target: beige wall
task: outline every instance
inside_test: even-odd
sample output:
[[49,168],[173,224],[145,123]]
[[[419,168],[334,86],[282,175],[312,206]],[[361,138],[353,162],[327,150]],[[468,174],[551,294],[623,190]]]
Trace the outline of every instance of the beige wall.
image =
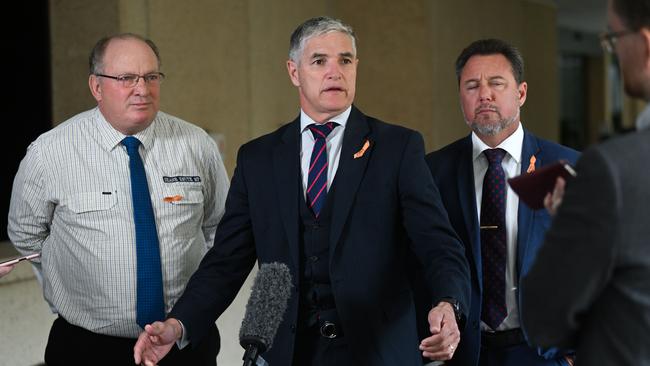
[[527,65],[526,78],[529,83],[529,98],[521,115],[525,126],[542,136],[557,140],[558,124],[555,7],[550,1],[518,0],[465,0],[447,1],[409,0],[307,1],[289,0],[261,1],[192,0],[188,1],[152,0],[50,0],[52,46],[53,104],[54,124],[95,105],[87,88],[87,55],[95,41],[105,34],[128,31],[142,34],[154,40],[161,50],[164,71],[168,76],[162,90],[162,109],[223,136],[226,165],[232,171],[238,146],[252,138],[271,131],[297,115],[299,110],[296,92],[287,77],[286,64],[289,35],[296,25],[309,17],[324,14],[340,17],[354,27],[359,39],[359,66],[356,105],[370,115],[419,130],[424,135],[428,150],[438,148],[468,133],[460,112],[454,70],[454,60],[462,48],[477,38],[498,37],[509,41],[522,49]]

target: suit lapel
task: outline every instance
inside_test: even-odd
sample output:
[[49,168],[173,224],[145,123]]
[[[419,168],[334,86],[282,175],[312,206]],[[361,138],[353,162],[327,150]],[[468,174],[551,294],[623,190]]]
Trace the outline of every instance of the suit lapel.
[[[466,226],[468,238],[470,242],[474,265],[476,269],[476,273],[480,275],[482,271],[480,251],[480,231],[477,214],[475,184],[474,179],[471,134],[463,142],[464,146],[460,149],[461,153],[457,164],[458,197]],[[482,281],[478,279],[478,286],[482,289]]]
[[[334,197],[332,211],[332,218],[330,236],[330,263],[332,263],[333,255],[340,240],[341,234],[350,211],[352,205],[355,200],[355,196],[365,172],[368,162],[375,147],[372,139],[370,135],[370,130],[365,116],[357,109],[353,106],[350,115],[346,124],[339,163],[335,178],[336,190]],[[370,144],[370,148],[360,157],[354,159],[354,154],[362,148],[367,139]]]
[[281,214],[282,221],[285,229],[292,258],[295,268],[299,268],[299,236],[298,221],[299,217],[298,208],[301,190],[300,187],[301,178],[300,165],[300,120],[298,116],[285,131],[281,138],[282,142],[274,150],[273,162],[274,164],[274,180],[278,195],[278,204]]
[[[524,263],[524,259],[526,254],[534,218],[534,211],[520,201],[518,206],[518,210],[517,255],[517,272],[519,276],[522,272],[521,264]],[[541,156],[537,139],[526,130],[524,130],[524,137],[522,149],[521,164],[521,170],[520,174],[526,174],[533,154],[536,160],[535,167],[541,167],[544,163]]]

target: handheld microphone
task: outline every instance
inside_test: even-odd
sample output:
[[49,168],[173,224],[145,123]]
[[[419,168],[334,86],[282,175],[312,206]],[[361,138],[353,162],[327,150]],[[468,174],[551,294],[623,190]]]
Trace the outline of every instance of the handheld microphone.
[[251,295],[246,306],[245,314],[241,326],[239,336],[241,345],[245,350],[243,366],[254,366],[259,355],[271,347],[277,330],[286,310],[291,293],[292,284],[290,271],[286,264],[274,262],[261,265],[252,287]]

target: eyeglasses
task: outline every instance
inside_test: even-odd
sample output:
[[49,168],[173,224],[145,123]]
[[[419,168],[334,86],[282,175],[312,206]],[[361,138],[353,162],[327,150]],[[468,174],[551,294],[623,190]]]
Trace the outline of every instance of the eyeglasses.
[[103,74],[95,74],[96,76],[108,78],[116,80],[120,83],[122,87],[127,88],[132,88],[136,86],[141,78],[144,80],[145,84],[153,86],[158,86],[164,80],[165,76],[162,72],[156,72],[143,75],[131,74],[125,74],[116,76],[112,76]]
[[630,30],[622,30],[624,31],[610,32],[604,33],[600,35],[601,47],[602,45],[603,49],[609,53],[614,53],[616,43],[618,39],[622,37],[627,35],[636,33],[636,31]]

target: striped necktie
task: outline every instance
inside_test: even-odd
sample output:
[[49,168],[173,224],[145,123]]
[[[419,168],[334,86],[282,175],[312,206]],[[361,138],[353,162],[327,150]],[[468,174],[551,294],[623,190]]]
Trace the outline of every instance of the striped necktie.
[[328,160],[326,142],[327,137],[338,124],[334,122],[328,122],[324,124],[312,124],[308,126],[313,135],[315,141],[310,160],[309,172],[308,173],[307,203],[316,218],[317,218],[326,201],[327,191]]

